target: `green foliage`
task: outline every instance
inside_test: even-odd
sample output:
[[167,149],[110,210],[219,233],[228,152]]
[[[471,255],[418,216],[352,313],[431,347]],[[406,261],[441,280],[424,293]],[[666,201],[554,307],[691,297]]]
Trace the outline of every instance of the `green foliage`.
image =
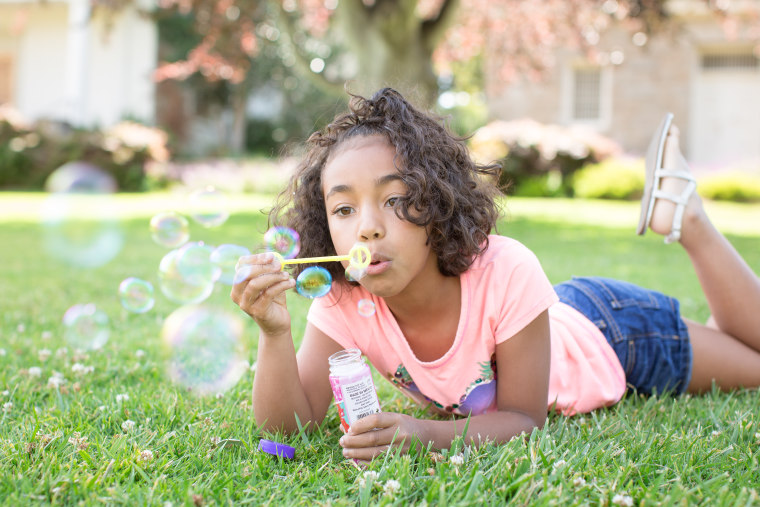
[[[481,162],[501,161],[503,170],[499,183],[501,187],[520,195],[536,195],[541,196],[560,195],[571,196],[573,191],[569,177],[580,168],[587,164],[598,162],[620,151],[619,147],[611,140],[585,129],[566,128],[555,125],[547,125],[528,119],[510,121],[494,121],[484,126],[475,133],[470,141],[470,149],[475,159]],[[520,188],[527,184],[527,189],[521,193]],[[547,184],[542,189],[542,183]]]
[[620,199],[638,199],[642,196],[645,179],[645,173],[643,160],[637,160],[614,157],[610,157],[599,163],[586,166],[576,172],[573,176],[572,183],[575,197],[585,198]]
[[91,163],[114,177],[121,191],[139,191],[145,188],[146,166],[154,162],[162,162],[168,159],[165,132],[131,122],[123,122],[104,131],[75,129],[61,123],[42,121],[30,125],[23,122],[7,110],[0,109],[0,189],[42,190],[48,176],[59,167],[70,161],[82,161]]
[[700,195],[707,199],[733,201],[736,202],[760,202],[760,175],[756,173],[733,171],[728,171],[717,174],[703,177],[699,179],[698,186]]

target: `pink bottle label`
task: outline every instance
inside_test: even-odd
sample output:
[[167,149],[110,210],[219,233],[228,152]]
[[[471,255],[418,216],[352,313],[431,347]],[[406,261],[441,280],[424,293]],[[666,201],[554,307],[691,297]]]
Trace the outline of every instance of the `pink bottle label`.
[[359,374],[338,377],[330,374],[329,379],[343,428],[346,432],[352,423],[361,418],[380,411],[379,403],[369,367],[365,365]]

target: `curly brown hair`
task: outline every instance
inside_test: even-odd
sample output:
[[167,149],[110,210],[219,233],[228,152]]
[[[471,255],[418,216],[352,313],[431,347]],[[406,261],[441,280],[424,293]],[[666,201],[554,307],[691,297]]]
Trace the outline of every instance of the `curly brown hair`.
[[[333,153],[346,140],[360,136],[383,135],[396,150],[396,164],[408,192],[397,201],[395,212],[402,219],[428,229],[428,243],[437,255],[439,271],[444,275],[457,276],[469,268],[476,256],[488,248],[488,235],[495,226],[499,213],[495,197],[500,193],[496,185],[501,168],[498,164],[480,165],[471,159],[463,138],[455,136],[446,129],[439,117],[426,114],[413,107],[401,94],[390,88],[384,88],[368,99],[352,94],[348,112],[339,115],[329,125],[311,135],[307,141],[308,151],[284,190],[279,195],[269,214],[269,225],[285,225],[299,233],[301,245],[299,257],[337,255],[329,231],[321,177],[323,169]],[[325,266],[336,281],[345,282],[344,270],[339,263],[330,263]],[[307,266],[296,265],[295,274],[300,273]]]

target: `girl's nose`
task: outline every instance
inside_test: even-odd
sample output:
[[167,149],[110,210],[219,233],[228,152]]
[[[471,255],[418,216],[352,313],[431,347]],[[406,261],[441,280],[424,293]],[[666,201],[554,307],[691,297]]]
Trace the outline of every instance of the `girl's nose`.
[[358,232],[359,240],[364,241],[372,239],[381,239],[384,235],[384,227],[379,217],[372,213],[366,213],[363,217]]

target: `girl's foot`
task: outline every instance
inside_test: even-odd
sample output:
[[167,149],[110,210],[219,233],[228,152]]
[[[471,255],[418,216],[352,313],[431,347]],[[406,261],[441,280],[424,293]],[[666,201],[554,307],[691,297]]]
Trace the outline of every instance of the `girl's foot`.
[[665,241],[668,243],[680,240],[684,223],[689,223],[703,213],[701,199],[695,191],[696,185],[687,162],[679,150],[679,130],[675,125],[671,125],[665,140],[664,152],[659,181],[659,191],[655,191],[655,197],[649,227],[656,233],[666,236]]
[[665,243],[680,241],[684,219],[690,221],[697,215],[703,214],[700,198],[694,193],[696,183],[689,170],[688,164],[681,154],[679,148],[679,131],[672,123],[673,115],[668,113],[659,126],[650,145],[646,159],[646,173],[644,193],[641,202],[641,211],[636,233],[642,236],[648,227],[658,234],[665,235]]

